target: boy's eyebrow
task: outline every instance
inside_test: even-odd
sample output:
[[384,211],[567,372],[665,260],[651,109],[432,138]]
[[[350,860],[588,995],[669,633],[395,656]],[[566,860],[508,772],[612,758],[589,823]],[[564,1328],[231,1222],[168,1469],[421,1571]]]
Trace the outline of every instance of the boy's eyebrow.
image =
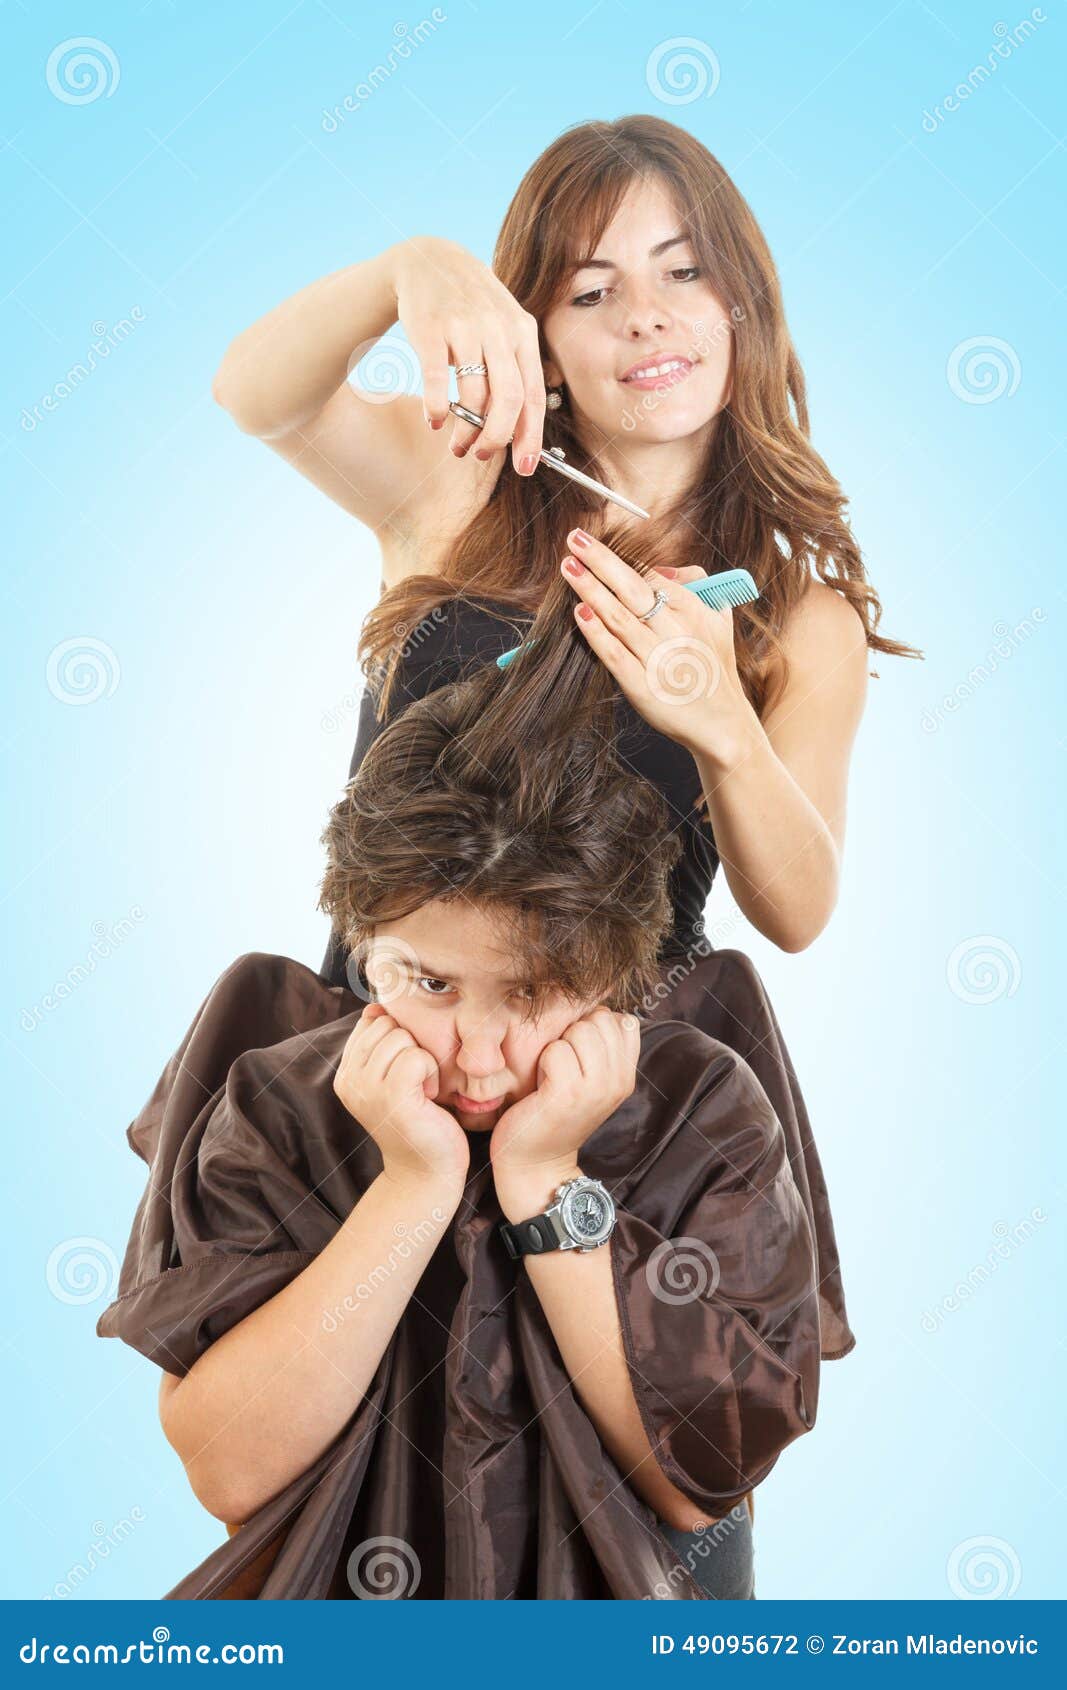
[[[412,973],[418,972],[427,977],[465,983],[465,977],[462,972],[452,969],[439,967],[423,958],[419,961],[417,969],[413,964],[407,962],[403,965]],[[496,983],[502,985],[518,985],[526,983],[518,978],[507,978],[501,977]]]
[[[649,257],[655,259],[675,245],[687,242],[692,238],[686,233],[681,232],[654,246],[649,251]],[[576,264],[576,271],[593,268],[600,269],[617,268],[615,262],[609,259],[602,258],[598,259],[588,258]]]

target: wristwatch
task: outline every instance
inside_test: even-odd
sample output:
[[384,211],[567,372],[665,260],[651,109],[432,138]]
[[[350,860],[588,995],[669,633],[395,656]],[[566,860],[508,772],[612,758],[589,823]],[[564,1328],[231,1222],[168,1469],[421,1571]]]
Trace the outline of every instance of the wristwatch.
[[556,1201],[542,1213],[516,1223],[503,1221],[498,1228],[511,1258],[555,1250],[579,1249],[587,1252],[606,1242],[616,1226],[616,1208],[610,1193],[600,1180],[580,1174],[560,1184],[556,1190]]

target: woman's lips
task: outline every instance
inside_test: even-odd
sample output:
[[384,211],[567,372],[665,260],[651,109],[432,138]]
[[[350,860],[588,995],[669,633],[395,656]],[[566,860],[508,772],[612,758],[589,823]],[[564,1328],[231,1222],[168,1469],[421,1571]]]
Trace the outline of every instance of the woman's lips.
[[685,364],[663,374],[644,377],[623,379],[622,384],[644,390],[652,390],[676,385],[687,378],[693,368],[693,364]]
[[462,1094],[455,1094],[455,1106],[459,1112],[471,1114],[487,1113],[499,1107],[504,1100],[503,1096],[484,1102],[480,1102],[467,1098]]

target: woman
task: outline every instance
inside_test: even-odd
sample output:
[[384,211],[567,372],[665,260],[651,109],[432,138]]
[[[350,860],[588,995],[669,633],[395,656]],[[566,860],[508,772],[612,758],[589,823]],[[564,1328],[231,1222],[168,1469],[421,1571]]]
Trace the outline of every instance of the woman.
[[[217,981],[128,1136],[151,1170],[101,1336],[119,1336],[161,1366],[160,1418],[197,1495],[232,1537],[168,1594],[173,1598],[717,1599],[754,1595],[749,1498],[788,1444],[813,1426],[818,1396],[820,1329],[811,1218],[789,1167],[784,1133],[758,1080],[739,1057],[682,1020],[645,1022],[628,1011],[656,981],[658,945],[671,917],[666,874],[679,845],[658,794],[620,766],[610,747],[610,693],[594,685],[573,705],[588,652],[544,645],[499,687],[493,674],[415,704],[386,729],[331,817],[322,901],[364,967],[376,999],[369,1005],[283,956],[243,956]],[[525,703],[540,671],[557,682],[536,743],[526,730]],[[556,1231],[550,1210],[569,1190],[574,1208]]]
[[[676,920],[664,942],[662,994],[650,1011],[689,1018],[751,1060],[784,1122],[795,1172],[810,1195],[819,1250],[825,1357],[842,1356],[852,1347],[825,1184],[792,1067],[754,967],[740,952],[708,952],[701,918],[719,861],[742,914],[783,950],[801,951],[819,935],[836,903],[845,825],[848,760],[866,696],[867,650],[915,653],[875,632],[882,610],[844,516],[844,494],[810,444],[803,373],[787,332],[774,262],[749,208],[722,167],[693,136],[654,116],[568,129],[528,170],[506,214],[490,270],[452,241],[408,240],[306,288],[238,336],[224,357],[213,390],[244,430],[256,434],[373,531],[382,545],[383,593],[364,628],[360,651],[375,692],[364,697],[353,773],[385,714],[564,618],[622,690],[616,748],[668,801],[684,848],[672,884]],[[355,352],[366,351],[398,318],[420,359],[424,394],[368,404],[345,379]],[[738,565],[752,572],[761,599],[734,612],[708,610],[677,584]],[[647,523],[627,517],[536,463],[544,425],[547,444],[651,513]],[[487,368],[456,378],[462,404],[486,419],[481,431],[454,421],[446,440],[448,364]],[[344,955],[335,941],[323,966],[328,980],[344,980]]]

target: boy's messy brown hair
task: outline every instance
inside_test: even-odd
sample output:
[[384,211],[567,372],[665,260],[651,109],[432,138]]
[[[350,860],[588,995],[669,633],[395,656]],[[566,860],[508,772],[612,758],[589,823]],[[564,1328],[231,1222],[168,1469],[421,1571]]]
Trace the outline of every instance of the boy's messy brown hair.
[[401,918],[433,899],[468,901],[496,917],[515,957],[522,959],[530,1016],[539,1013],[551,991],[621,1010],[635,1006],[652,991],[659,976],[656,956],[673,917],[667,878],[682,849],[661,795],[647,780],[624,769],[613,750],[615,683],[558,611],[552,638],[540,640],[501,671],[494,663],[411,704],[382,730],[332,812],[322,837],[329,856],[319,906],[328,913],[354,961],[363,955],[377,925]]

